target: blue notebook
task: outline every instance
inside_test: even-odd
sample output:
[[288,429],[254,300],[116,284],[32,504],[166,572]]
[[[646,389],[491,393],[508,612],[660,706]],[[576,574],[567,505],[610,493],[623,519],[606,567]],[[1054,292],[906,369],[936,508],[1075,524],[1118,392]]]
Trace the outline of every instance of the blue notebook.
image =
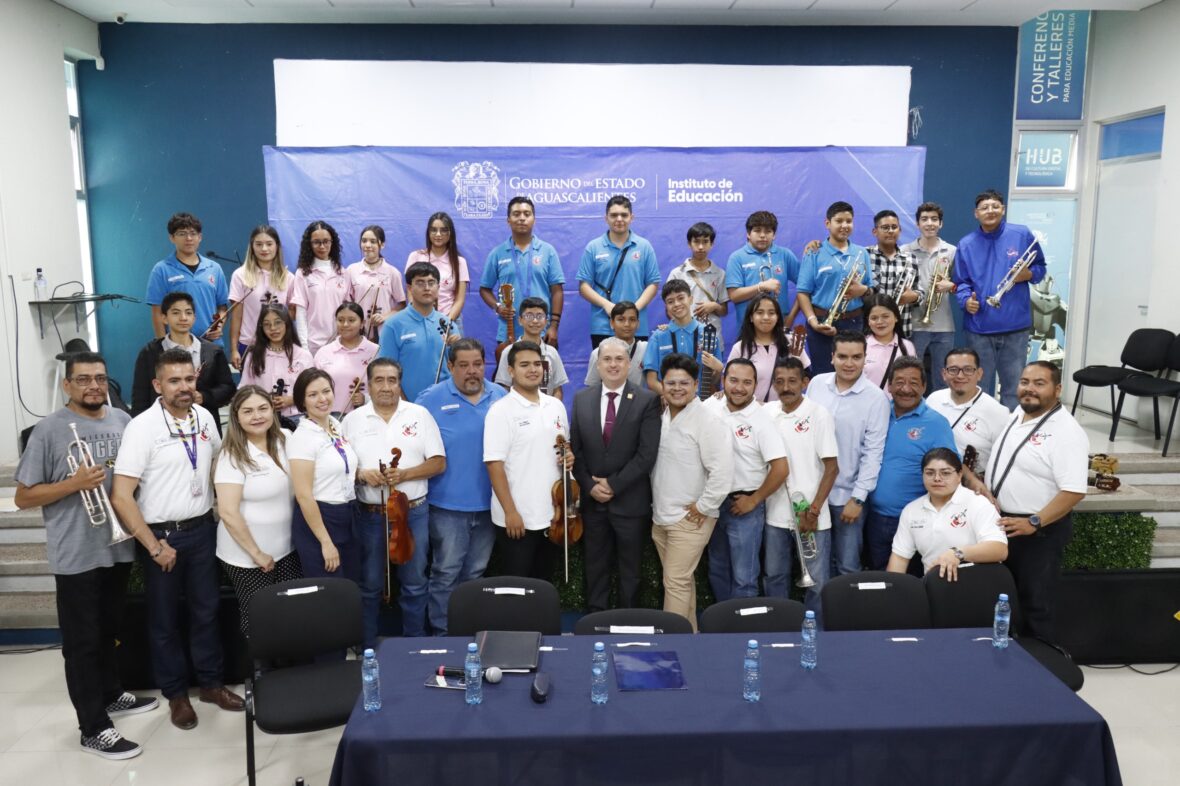
[[617,651],[612,652],[617,685],[620,691],[650,690],[682,690],[687,688],[678,656],[674,651]]

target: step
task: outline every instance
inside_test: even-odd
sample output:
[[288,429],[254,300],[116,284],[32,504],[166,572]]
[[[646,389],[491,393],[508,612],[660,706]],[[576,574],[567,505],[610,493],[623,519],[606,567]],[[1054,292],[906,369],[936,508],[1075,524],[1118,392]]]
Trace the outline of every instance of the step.
[[1180,484],[1170,484],[1139,487],[1124,483],[1116,492],[1100,492],[1093,489],[1074,509],[1080,512],[1180,512]]
[[30,543],[28,544],[8,544],[0,545],[0,576],[33,575],[46,575],[50,573],[45,543]]
[[1121,472],[1117,475],[1123,484],[1133,485],[1138,487],[1164,485],[1180,485],[1180,473],[1166,472],[1168,473],[1135,473],[1129,474]]
[[58,623],[55,592],[0,592],[0,629],[23,629],[56,628]]
[[1119,458],[1119,470],[1117,474],[1122,477],[1129,474],[1144,473],[1180,473],[1180,456],[1171,455],[1165,458],[1156,453],[1121,453],[1113,452],[1109,454]]
[[1180,528],[1169,527],[1167,528],[1157,528],[1152,545],[1152,557],[1161,559],[1180,558]]

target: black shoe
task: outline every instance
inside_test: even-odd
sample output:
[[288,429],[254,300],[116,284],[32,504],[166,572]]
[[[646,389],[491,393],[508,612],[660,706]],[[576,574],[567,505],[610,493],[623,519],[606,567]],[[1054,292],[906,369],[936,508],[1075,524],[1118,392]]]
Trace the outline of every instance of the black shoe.
[[119,697],[106,706],[105,710],[109,717],[141,713],[156,709],[159,705],[159,700],[154,697],[139,697],[129,692],[123,692]]
[[92,736],[80,736],[80,746],[83,750],[110,760],[120,760],[132,758],[142,753],[142,747],[138,744],[124,738],[120,734],[114,727],[110,727]]

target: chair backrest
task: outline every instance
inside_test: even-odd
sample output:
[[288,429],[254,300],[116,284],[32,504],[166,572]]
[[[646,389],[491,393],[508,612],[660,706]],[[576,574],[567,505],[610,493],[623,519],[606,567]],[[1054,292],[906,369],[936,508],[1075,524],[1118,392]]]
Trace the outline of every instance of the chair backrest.
[[538,579],[510,576],[500,576],[477,579],[461,584],[452,592],[448,607],[448,636],[471,636],[482,630],[523,631],[537,631],[545,635],[559,635],[561,631],[560,602],[556,588],[548,582]]
[[[689,620],[678,614],[657,609],[624,608],[608,610],[587,614],[575,623],[574,635],[632,635],[649,632],[633,630],[637,628],[650,628],[650,634],[660,633],[667,634],[692,634],[693,630]],[[624,628],[624,630],[612,630],[612,628]]]
[[[976,564],[959,568],[956,582],[939,577],[937,569],[927,573],[924,579],[925,588],[930,610],[932,628],[967,628],[990,627],[994,620],[994,608],[1000,593],[1007,593],[1014,608],[1013,614],[1015,618],[1016,588],[1013,577],[1005,564]],[[1011,628],[1015,631],[1017,626],[1013,624]]]
[[1169,330],[1157,328],[1140,328],[1132,332],[1125,343],[1120,360],[1125,365],[1143,371],[1156,372],[1170,365],[1170,351],[1175,344],[1176,336]]
[[879,571],[867,571],[859,573],[843,575],[827,581],[820,592],[825,630],[870,630],[917,629],[930,627],[930,613],[922,580],[907,574]]
[[358,586],[351,580],[340,578],[308,578],[282,582],[259,589],[250,599],[248,641],[250,655],[255,660],[291,659],[299,660],[361,644],[363,638],[361,596]]
[[1172,342],[1169,347],[1166,354],[1166,369],[1169,371],[1175,371],[1180,372],[1180,336],[1178,336]]
[[752,598],[737,598],[713,604],[704,610],[700,620],[700,632],[705,633],[751,633],[799,631],[806,611],[799,601],[781,598],[756,597]]

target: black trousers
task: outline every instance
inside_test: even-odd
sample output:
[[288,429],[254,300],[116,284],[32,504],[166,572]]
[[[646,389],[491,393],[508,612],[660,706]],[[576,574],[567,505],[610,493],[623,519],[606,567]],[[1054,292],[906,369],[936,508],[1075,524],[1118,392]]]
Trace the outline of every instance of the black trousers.
[[609,514],[604,506],[591,502],[582,512],[584,529],[585,566],[587,585],[587,604],[590,612],[608,609],[612,563],[616,561],[619,577],[618,607],[633,608],[637,606],[643,545],[650,539],[650,517],[628,517]]
[[547,581],[553,581],[554,562],[559,556],[559,548],[553,545],[546,536],[546,530],[527,530],[523,538],[517,539],[508,538],[506,527],[496,526],[496,548],[499,553],[503,574],[541,579]]
[[1017,588],[1025,633],[1055,643],[1054,613],[1062,559],[1065,546],[1072,537],[1072,518],[1068,515],[1054,523],[1044,527],[1034,535],[1013,537],[1008,540],[1009,551],[1006,563],[1013,575]]
[[57,606],[67,689],[78,719],[79,729],[84,736],[92,736],[113,725],[105,710],[106,706],[121,695],[122,687],[119,679],[116,655],[116,638],[122,622],[127,584],[131,563],[126,562],[73,575],[55,575]]

